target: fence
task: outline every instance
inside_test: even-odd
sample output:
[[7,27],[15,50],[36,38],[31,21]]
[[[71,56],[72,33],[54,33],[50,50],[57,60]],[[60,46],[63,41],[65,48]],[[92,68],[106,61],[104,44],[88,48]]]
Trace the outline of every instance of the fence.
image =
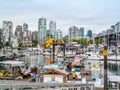
[[0,80],[0,90],[95,90],[94,84],[88,84],[74,83],[31,83],[33,82],[29,83],[31,82],[16,81],[12,81],[8,80],[10,81],[4,80]]

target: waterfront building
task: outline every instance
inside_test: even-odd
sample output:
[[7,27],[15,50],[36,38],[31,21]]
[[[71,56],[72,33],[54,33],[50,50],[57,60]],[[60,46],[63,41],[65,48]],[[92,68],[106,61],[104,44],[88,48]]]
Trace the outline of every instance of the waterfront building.
[[62,38],[62,32],[59,28],[55,33],[55,39],[58,40]]
[[32,41],[38,40],[38,33],[39,32],[36,31],[32,32]]
[[80,27],[78,34],[79,37],[84,37],[84,28],[82,27]]
[[39,19],[38,24],[38,41],[40,45],[45,45],[46,37],[46,18],[43,17]]
[[92,38],[92,30],[88,30],[87,32],[87,36],[90,38]]
[[6,42],[10,42],[11,38],[13,35],[13,23],[10,21],[3,21],[2,30],[2,36],[3,34],[2,38],[3,40],[2,41],[5,45]]
[[27,23],[23,23],[23,32],[26,30],[28,30],[28,24]]
[[[113,46],[118,47],[120,46],[119,41],[120,43],[120,22],[115,23],[117,24],[111,26],[110,28],[106,30],[101,33],[100,33],[94,38],[96,39],[100,39],[101,37],[104,41],[105,44],[106,42],[109,47]],[[119,45],[118,46],[118,44],[119,44]]]
[[79,31],[78,27],[74,26],[71,26],[68,30],[68,35],[69,41],[71,41],[78,38],[79,36],[78,35],[78,31]]
[[22,26],[19,25],[17,26],[16,27],[14,35],[19,39],[17,40],[22,41],[23,36],[22,38],[23,35],[22,30]]
[[51,33],[52,37],[55,37],[56,27],[56,22],[54,21],[50,21],[49,25],[49,29]]

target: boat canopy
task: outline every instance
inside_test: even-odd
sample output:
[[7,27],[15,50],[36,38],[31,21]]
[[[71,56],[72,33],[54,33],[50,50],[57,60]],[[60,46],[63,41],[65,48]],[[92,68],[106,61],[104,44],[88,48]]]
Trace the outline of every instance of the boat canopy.
[[100,71],[100,67],[98,66],[94,66],[90,68],[92,69],[90,70]]
[[3,61],[1,62],[0,63],[1,64],[7,64],[13,66],[11,67],[22,66],[24,65],[24,62],[20,61]]

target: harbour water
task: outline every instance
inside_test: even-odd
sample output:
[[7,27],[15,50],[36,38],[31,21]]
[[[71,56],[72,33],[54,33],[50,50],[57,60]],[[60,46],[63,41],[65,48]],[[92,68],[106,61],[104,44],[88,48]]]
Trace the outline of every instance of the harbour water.
[[[20,55],[25,55],[25,57],[19,57],[19,59],[17,60],[23,61],[28,65],[30,66],[28,67],[38,67],[39,69],[44,66],[47,62],[47,59],[50,58],[52,59],[51,56],[47,55],[49,56],[45,56],[41,54],[42,55],[39,55],[29,54],[24,51],[20,51],[18,52],[22,54]],[[83,62],[85,66],[85,68],[89,69],[93,66],[95,66],[95,65],[100,67],[100,70],[96,71],[92,71],[92,77],[95,78],[101,77],[101,75],[104,75],[104,61],[102,60],[84,60]],[[120,67],[120,63],[116,61],[117,62],[113,61],[112,62],[110,61],[109,60],[108,65],[108,75],[111,76],[111,75],[118,76],[120,72],[119,67]],[[58,58],[55,60],[60,61],[61,60],[62,62],[63,58]],[[64,60],[70,59],[68,60],[71,60],[72,62],[73,58],[68,58]],[[116,66],[118,69],[115,69]],[[112,66],[109,65],[110,63]]]
[[[52,61],[53,56],[52,58],[52,53],[51,56],[49,55],[46,56],[42,54],[39,54],[37,55],[29,53],[24,50],[20,50],[19,49],[18,54],[22,56],[22,55],[26,55],[23,57],[16,58],[16,60],[20,61],[24,61],[26,65],[27,65],[29,69],[33,67],[37,67],[38,68],[38,72],[44,65],[46,65],[48,61],[46,60],[51,59]],[[102,60],[81,60],[81,63],[84,64],[86,71],[87,69],[91,69],[91,67],[95,66],[99,66],[100,68],[100,70],[91,70],[91,78],[97,81],[97,80],[101,79],[101,85],[104,85],[104,75],[103,77],[104,73],[104,61]],[[119,76],[120,71],[119,68],[120,67],[120,63],[116,61],[108,61],[108,76]],[[56,57],[55,56],[55,60],[56,62],[63,61],[72,61],[75,59],[72,57],[73,58],[69,57],[71,58]],[[82,69],[81,72],[82,74]]]

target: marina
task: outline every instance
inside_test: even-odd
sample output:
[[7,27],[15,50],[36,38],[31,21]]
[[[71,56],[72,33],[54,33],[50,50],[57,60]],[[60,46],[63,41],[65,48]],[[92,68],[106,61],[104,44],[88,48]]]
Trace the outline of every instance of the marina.
[[[23,56],[22,57],[18,57],[13,59],[12,61],[15,62],[24,62],[24,67],[26,67],[24,77],[19,77],[13,78],[13,77],[11,78],[18,81],[16,82],[21,84],[10,84],[11,80],[7,77],[9,77],[12,75],[5,76],[4,74],[4,77],[0,77],[1,78],[1,82],[5,80],[3,79],[8,79],[8,81],[5,81],[4,85],[1,88],[1,90],[6,90],[2,88],[6,87],[10,88],[20,87],[23,89],[24,88],[25,90],[28,88],[33,89],[32,87],[36,87],[36,89],[34,90],[42,90],[41,87],[45,86],[46,85],[44,84],[49,82],[49,85],[53,85],[52,83],[55,83],[55,82],[60,83],[64,83],[59,85],[63,89],[57,88],[55,89],[58,90],[67,90],[67,88],[65,87],[71,87],[71,85],[70,83],[77,85],[79,83],[81,86],[85,84],[90,85],[88,84],[93,85],[94,89],[87,89],[90,90],[97,90],[94,88],[103,88],[104,86],[104,64],[103,59],[99,59],[94,57],[93,59],[91,58],[92,59],[82,56],[73,54],[74,57],[63,57],[63,54],[59,54],[62,56],[60,56],[56,54],[55,56],[55,60],[53,60],[57,63],[54,63],[52,62],[53,54],[52,52],[50,53],[46,51],[44,54],[40,53],[41,54],[31,53],[26,53],[29,51],[23,50],[18,50],[19,55]],[[110,86],[111,84],[112,86],[112,82],[115,82],[113,78],[117,78],[115,77],[119,76],[119,69],[120,65],[119,60],[119,57],[117,57],[118,61],[114,61],[114,59],[108,59],[108,72],[109,82],[111,82]],[[72,67],[70,67],[70,65],[71,63],[74,67],[77,77],[75,81],[73,81],[71,77],[71,73]],[[60,76],[65,74],[61,74],[64,72],[62,71],[66,72],[66,75],[65,82],[61,82],[62,81],[64,76]],[[36,67],[36,71],[31,72],[32,67],[34,70]],[[115,88],[117,88],[119,81],[117,81]],[[68,55],[70,54],[74,53],[72,51],[70,52],[69,50]],[[0,62],[1,63],[6,63],[4,62],[7,61],[8,63],[8,60],[3,61]],[[35,73],[41,76],[40,77],[38,76],[34,76]],[[54,70],[55,70],[54,74],[52,70],[52,72],[49,71],[53,69]],[[64,85],[66,83],[69,86],[61,86]],[[76,90],[79,90],[80,87],[78,86]],[[20,88],[16,88],[15,90],[20,90]],[[45,81],[45,82],[42,81],[43,77]],[[8,87],[6,83],[6,82],[9,83]],[[24,85],[20,82],[26,83]],[[48,86],[49,89],[52,86]],[[37,85],[39,84],[43,86],[41,86]],[[32,75],[30,78],[29,75]],[[55,84],[54,84],[55,87],[57,85]],[[50,54],[46,54],[46,52],[48,53]],[[52,80],[56,80],[54,82]],[[87,52],[86,56],[88,54]],[[72,89],[74,87],[73,85]],[[29,52],[31,52],[30,50]],[[53,73],[53,75],[51,74]],[[2,75],[1,73],[0,75]],[[13,80],[12,82],[14,82]],[[21,86],[23,86],[22,88]],[[82,90],[81,88],[80,90]],[[85,67],[82,67],[83,66]],[[59,70],[60,69],[62,70]]]

